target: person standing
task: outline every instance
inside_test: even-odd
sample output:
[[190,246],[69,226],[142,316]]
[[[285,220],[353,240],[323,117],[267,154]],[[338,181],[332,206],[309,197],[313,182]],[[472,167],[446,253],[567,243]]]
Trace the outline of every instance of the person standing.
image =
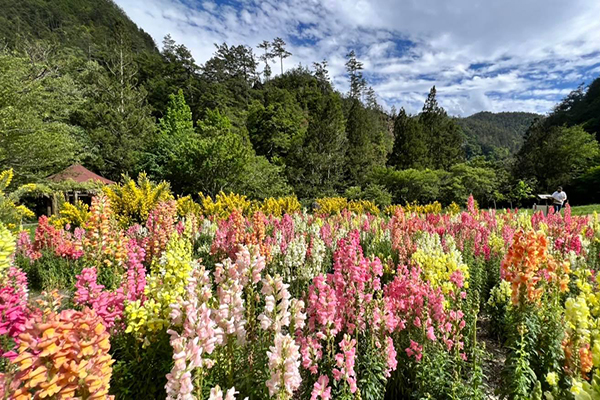
[[563,205],[567,198],[567,194],[563,191],[561,186],[559,186],[556,191],[552,194],[553,204],[554,209],[555,213],[561,212],[560,211]]

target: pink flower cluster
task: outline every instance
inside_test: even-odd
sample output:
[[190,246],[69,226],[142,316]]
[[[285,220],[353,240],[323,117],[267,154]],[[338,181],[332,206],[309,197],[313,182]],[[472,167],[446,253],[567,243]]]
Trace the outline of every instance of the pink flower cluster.
[[354,367],[355,366],[356,350],[356,340],[350,338],[349,334],[345,334],[343,340],[339,344],[340,348],[343,352],[335,354],[335,366],[332,371],[335,381],[344,381],[348,384],[350,392],[354,393],[357,391],[356,374]]
[[[425,332],[425,336],[429,341],[434,342],[441,339],[449,352],[455,345],[461,350],[463,346],[462,337],[462,330],[465,326],[464,315],[460,309],[456,310],[452,309],[446,310],[444,306],[446,299],[439,288],[433,288],[429,283],[422,280],[419,268],[410,268],[405,266],[399,267],[395,279],[384,287],[388,329],[397,331],[410,330],[411,326],[418,328],[416,332]],[[407,356],[414,356],[418,362],[421,357],[421,345],[411,339],[411,346],[406,349]]]
[[[14,340],[17,345],[19,341],[18,336],[25,331],[25,324],[29,316],[29,311],[27,305],[28,292],[27,291],[27,279],[25,273],[15,266],[10,266],[6,274],[0,282],[0,335],[6,335]],[[0,348],[3,356],[10,358],[14,358],[17,354],[9,350]]]
[[145,268],[141,261],[144,259],[144,249],[138,246],[135,241],[131,241],[126,244],[128,250],[127,269],[121,286],[114,291],[106,290],[104,285],[98,284],[97,279],[97,271],[95,267],[83,269],[80,275],[77,276],[77,281],[75,285],[76,292],[74,298],[75,304],[89,307],[95,311],[97,315],[101,318],[108,329],[115,328],[122,329],[121,325],[126,300],[131,301],[144,300],[144,291],[146,283],[145,274]]
[[[382,290],[380,278],[383,274],[381,262],[377,259],[366,259],[363,255],[358,231],[352,231],[346,238],[339,241],[334,256],[334,272],[326,276],[320,275],[314,278],[310,287],[307,299],[308,330],[298,338],[301,347],[302,365],[313,374],[318,374],[321,368],[322,375],[313,387],[312,398],[329,398],[331,391],[327,386],[328,378],[325,373],[337,381],[342,381],[347,383],[352,394],[357,390],[355,365],[356,353],[356,339],[362,335],[375,336],[380,357],[387,365],[386,375],[396,368],[397,364],[393,341],[387,334],[398,325],[394,315],[385,308],[385,299],[381,298]],[[331,363],[322,360],[326,356],[324,350],[328,342],[336,340],[343,333],[343,341],[338,343],[341,350],[331,361],[334,365],[330,371],[323,369]],[[386,346],[381,346],[380,338],[384,340]]]
[[127,242],[127,250],[128,254],[127,269],[126,286],[125,291],[127,300],[132,301],[139,299],[144,300],[144,291],[146,284],[146,270],[143,262],[145,258],[145,251],[143,247],[139,246],[134,240]]
[[300,374],[300,355],[298,346],[290,335],[277,333],[274,340],[274,344],[267,353],[268,357],[268,363],[270,374],[270,378],[266,383],[269,391],[269,395],[278,399],[285,400],[291,399],[295,391],[299,388],[302,381]]
[[83,269],[80,275],[77,276],[76,289],[74,300],[75,304],[89,307],[94,310],[99,317],[103,320],[105,326],[109,329],[120,323],[123,317],[124,304],[126,296],[122,287],[114,291],[105,290],[104,286],[97,283],[97,270],[93,267]]
[[47,216],[41,216],[38,222],[38,225],[36,229],[34,243],[31,242],[28,232],[22,231],[19,235],[17,243],[19,252],[32,261],[39,259],[42,255],[43,250],[52,251],[56,256],[73,260],[79,259],[84,253],[82,245],[82,239],[85,233],[84,229],[76,228],[74,234],[64,229],[58,229],[50,224]]
[[[166,390],[168,399],[191,400],[198,398],[194,394],[193,373],[199,369],[210,369],[215,362],[206,356],[213,353],[217,345],[223,343],[223,332],[213,320],[214,311],[207,305],[212,296],[211,285],[208,271],[202,266],[196,266],[193,271],[186,288],[186,299],[171,305],[171,318],[174,326],[182,326],[181,333],[173,329],[169,329],[170,341],[173,351],[174,366],[167,376]],[[225,399],[233,398],[235,390],[231,389]]]

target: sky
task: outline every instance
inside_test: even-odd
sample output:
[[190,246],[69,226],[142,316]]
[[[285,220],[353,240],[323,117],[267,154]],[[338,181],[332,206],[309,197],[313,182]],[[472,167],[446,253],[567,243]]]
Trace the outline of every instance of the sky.
[[[213,55],[216,43],[245,44],[260,52],[256,47],[261,41],[281,37],[286,41],[292,56],[284,60],[284,70],[298,65],[309,66],[325,59],[335,88],[343,92],[349,89],[344,67],[347,53],[353,49],[364,66],[364,76],[377,93],[379,102],[387,109],[403,107],[411,113],[419,112],[430,88],[436,86],[439,103],[452,115],[467,116],[480,111],[524,111],[544,114],[573,89],[600,76],[600,0],[279,0],[115,0],[134,22],[151,35],[159,46],[167,33],[190,49],[197,63],[202,64]],[[275,73],[280,71],[279,63],[270,66]]]

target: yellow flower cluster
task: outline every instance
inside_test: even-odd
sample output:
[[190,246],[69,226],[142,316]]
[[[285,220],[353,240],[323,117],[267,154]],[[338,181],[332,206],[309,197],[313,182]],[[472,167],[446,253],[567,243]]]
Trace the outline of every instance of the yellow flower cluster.
[[345,198],[341,197],[328,197],[326,198],[320,198],[316,200],[317,209],[316,212],[320,214],[328,214],[326,215],[336,214],[346,210],[359,214],[369,213],[376,215],[380,213],[379,209],[373,202],[366,200],[353,200],[349,201]]
[[221,192],[216,195],[214,201],[211,196],[206,196],[202,193],[199,193],[201,200],[201,213],[206,216],[214,216],[221,219],[227,218],[235,209],[245,215],[248,215],[253,203],[244,195],[239,195],[233,193],[227,194]]
[[498,308],[503,307],[507,307],[511,305],[512,288],[510,282],[503,280],[501,280],[499,284],[493,287],[490,292],[490,296],[487,303],[491,307]]
[[8,229],[15,230],[20,225],[23,218],[34,218],[35,214],[25,206],[15,204],[20,196],[25,193],[30,192],[36,189],[36,185],[32,184],[23,185],[14,192],[10,194],[6,193],[6,190],[12,181],[13,177],[13,170],[9,169],[0,173],[0,214]]
[[348,204],[348,199],[341,197],[329,197],[325,198],[316,199],[315,204],[316,202],[316,212],[320,214],[333,214],[338,213],[345,209]]
[[[398,205],[393,205],[386,207],[385,212],[388,215],[394,215],[398,209],[402,209],[405,213],[426,214],[438,214],[442,213],[442,206],[438,201],[424,205],[419,205],[416,201],[412,203],[408,203],[404,206]],[[460,212],[460,207],[458,209]]]
[[201,206],[193,200],[191,196],[189,195],[182,197],[178,197],[176,201],[177,205],[177,213],[179,217],[185,217],[191,214],[196,215],[201,215]]
[[113,210],[121,226],[125,227],[137,223],[142,223],[146,222],[150,211],[160,202],[171,200],[173,197],[170,190],[170,185],[164,181],[157,184],[151,181],[144,172],[138,176],[137,182],[130,178],[126,178],[125,182],[120,185],[107,186],[102,189],[109,199]]
[[429,281],[433,287],[440,287],[444,294],[455,292],[457,287],[451,278],[458,270],[464,280],[464,287],[468,289],[468,283],[469,273],[467,264],[463,263],[461,254],[456,247],[452,237],[446,237],[446,243],[447,251],[444,250],[439,235],[435,234],[425,233],[417,240],[417,249],[413,254],[411,258],[412,263],[418,266],[422,269],[424,280]]
[[268,198],[264,199],[261,205],[260,210],[266,215],[271,215],[279,217],[285,214],[292,214],[301,210],[301,205],[296,196],[289,196],[277,198]]
[[15,238],[9,230],[0,222],[0,278],[5,276],[5,271],[8,270],[11,265],[12,256],[15,251]]
[[144,338],[147,343],[151,340],[146,336],[160,331],[169,324],[170,305],[185,294],[185,289],[190,274],[193,269],[192,246],[191,241],[184,235],[174,234],[168,243],[159,263],[153,263],[150,274],[147,279],[147,284],[144,292],[146,300],[143,304],[139,301],[128,303],[125,310],[127,324],[126,333],[133,332],[139,339]]
[[49,218],[49,222],[58,229],[63,228],[67,223],[74,227],[83,227],[89,220],[91,216],[88,205],[78,200],[74,205],[68,202],[64,202],[61,206],[58,216],[54,215]]
[[455,202],[453,202],[448,206],[447,205],[446,210],[448,214],[453,215],[460,213],[461,209],[459,205]]

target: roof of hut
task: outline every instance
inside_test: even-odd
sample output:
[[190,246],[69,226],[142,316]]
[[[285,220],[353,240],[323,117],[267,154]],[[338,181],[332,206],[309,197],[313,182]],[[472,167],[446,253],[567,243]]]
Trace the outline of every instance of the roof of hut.
[[108,185],[116,183],[99,175],[87,169],[79,164],[75,164],[68,167],[62,171],[53,175],[49,176],[48,179],[55,182],[60,182],[68,180],[72,180],[78,183],[82,183],[94,181],[100,182]]

